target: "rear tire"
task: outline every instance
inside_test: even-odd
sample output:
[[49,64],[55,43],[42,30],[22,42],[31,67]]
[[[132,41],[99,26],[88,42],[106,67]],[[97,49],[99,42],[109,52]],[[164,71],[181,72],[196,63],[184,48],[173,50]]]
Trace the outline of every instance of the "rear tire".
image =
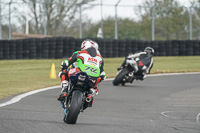
[[[113,85],[116,86],[123,82],[123,79],[125,75],[129,73],[129,72],[128,68],[125,68],[118,74],[117,75],[113,81]],[[124,82],[124,84],[125,84],[125,83]]]
[[63,120],[68,124],[76,124],[77,119],[80,112],[81,106],[82,104],[83,94],[80,90],[77,90],[73,91],[72,97],[69,109],[67,112],[67,115],[65,115]]

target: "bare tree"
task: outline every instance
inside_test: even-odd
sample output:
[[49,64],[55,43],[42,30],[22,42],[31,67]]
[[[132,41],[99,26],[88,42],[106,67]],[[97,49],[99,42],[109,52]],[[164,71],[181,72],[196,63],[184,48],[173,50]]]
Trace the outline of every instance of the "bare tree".
[[[67,27],[72,24],[73,20],[74,20],[75,16],[78,12],[77,12],[79,9],[79,4],[86,4],[96,0],[41,0],[29,0],[29,2],[28,4],[31,11],[31,15],[30,13],[31,18],[34,18],[30,21],[30,25],[35,28],[33,30],[33,27],[30,31],[41,34],[44,33],[44,28],[46,27],[47,34],[50,35],[55,35],[64,36],[66,32],[65,32]],[[22,0],[25,2],[27,2],[27,0]]]

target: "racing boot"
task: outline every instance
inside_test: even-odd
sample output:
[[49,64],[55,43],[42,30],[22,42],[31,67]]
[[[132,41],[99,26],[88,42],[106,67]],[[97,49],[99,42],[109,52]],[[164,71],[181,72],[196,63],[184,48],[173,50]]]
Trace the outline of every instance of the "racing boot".
[[146,75],[142,74],[138,76],[138,79],[142,81],[143,80],[146,78]]
[[62,88],[61,93],[58,97],[57,100],[59,101],[63,101],[67,95],[68,89],[68,81],[64,80],[64,82],[63,80],[61,84]]

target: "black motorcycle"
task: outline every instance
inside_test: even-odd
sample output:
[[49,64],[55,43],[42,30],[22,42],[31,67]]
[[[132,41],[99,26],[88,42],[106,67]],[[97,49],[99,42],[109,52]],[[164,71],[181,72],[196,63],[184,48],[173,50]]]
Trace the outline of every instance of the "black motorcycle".
[[[151,60],[152,59],[150,59],[145,56],[140,56],[140,57],[136,59],[132,58],[128,58],[128,57],[126,58],[124,67],[120,70],[118,72],[114,80],[113,81],[113,85],[118,86],[116,85],[122,84],[120,85],[125,85],[125,83],[131,83],[135,80],[133,79],[139,80],[143,80],[143,74],[145,70],[146,70],[148,65],[150,64]],[[136,73],[135,70],[134,65],[135,61],[135,59],[138,67],[138,71]]]
[[90,89],[92,85],[93,82],[90,80],[88,75],[84,72],[80,72],[74,75],[75,76],[70,76],[69,81],[68,94],[64,101],[61,102],[62,107],[64,112],[64,116],[63,121],[68,124],[76,124],[79,113],[86,109],[87,107],[91,107],[92,105],[92,103],[93,97],[89,96]]

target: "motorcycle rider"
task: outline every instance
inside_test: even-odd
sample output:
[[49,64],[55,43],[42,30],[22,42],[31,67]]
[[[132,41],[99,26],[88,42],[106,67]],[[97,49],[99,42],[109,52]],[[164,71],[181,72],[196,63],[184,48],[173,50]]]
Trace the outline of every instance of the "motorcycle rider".
[[[73,53],[73,54],[70,58],[66,60],[61,63],[61,69],[59,73],[59,77],[61,78],[61,86],[62,88],[61,93],[59,96],[57,100],[62,101],[67,95],[68,90],[69,78],[70,76],[75,74],[78,72],[82,71],[87,73],[92,81],[93,81],[93,88],[90,89],[91,96],[97,95],[98,94],[98,90],[97,87],[98,83],[105,79],[104,65],[104,61],[99,51],[98,50],[98,45],[96,42],[89,39],[87,39],[83,41],[81,45],[81,51],[77,51]],[[73,64],[73,63],[77,63],[73,68],[69,68],[69,66]]]
[[[97,51],[98,54],[101,55],[98,48],[99,48],[98,44],[97,43],[93,41],[94,42],[93,46]],[[77,62],[75,62],[68,68],[77,68],[78,67]],[[72,54],[75,54],[80,51],[79,49],[79,51],[76,51]],[[87,39],[84,41],[88,40],[90,39]]]
[[133,62],[134,68],[134,74],[136,77],[134,78],[141,80],[143,80],[145,77],[146,79],[146,77],[142,71],[139,71],[138,66],[139,66],[141,62],[139,61],[139,57],[143,59],[143,62],[142,63],[147,67],[145,71],[146,74],[149,74],[151,69],[153,66],[153,59],[154,49],[150,47],[146,47],[144,50],[144,52],[139,52],[132,54],[132,53],[127,56],[125,60],[122,64],[117,70],[119,71],[119,70],[123,69],[126,64],[127,59],[133,59],[134,63]]

